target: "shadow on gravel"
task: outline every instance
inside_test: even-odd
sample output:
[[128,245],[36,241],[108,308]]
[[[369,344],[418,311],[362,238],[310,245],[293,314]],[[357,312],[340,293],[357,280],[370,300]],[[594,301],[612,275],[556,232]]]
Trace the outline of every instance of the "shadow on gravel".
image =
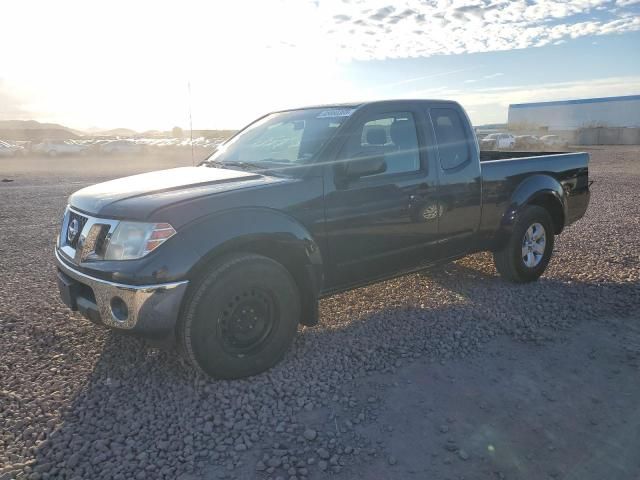
[[[99,360],[81,392],[63,413],[63,423],[35,451],[34,478],[175,478],[219,464],[216,471],[229,472],[229,478],[245,478],[254,474],[253,463],[247,468],[247,449],[257,458],[254,446],[279,450],[299,448],[300,455],[312,455],[315,450],[299,445],[300,425],[294,420],[298,413],[327,406],[334,393],[350,386],[354,380],[376,371],[395,371],[399,359],[408,357],[459,358],[475,352],[486,341],[505,333],[520,340],[544,341],[549,330],[569,328],[580,320],[614,316],[625,318],[638,313],[633,308],[640,304],[640,286],[636,283],[594,284],[543,279],[533,284],[512,286],[495,277],[459,264],[452,264],[436,272],[415,275],[410,280],[427,287],[417,295],[413,292],[405,307],[383,307],[334,329],[321,328],[305,329],[283,363],[271,371],[248,380],[217,382],[199,376],[181,362],[176,352],[148,348],[141,340],[116,334],[108,337]],[[420,306],[420,296],[442,295],[442,289],[453,293],[459,299],[443,307]]]
[[[33,470],[38,478],[146,478],[144,472],[170,476],[176,473],[175,464],[189,462],[188,458],[176,454],[171,462],[167,461],[168,453],[176,450],[176,444],[170,445],[166,439],[176,434],[186,435],[195,428],[188,420],[194,417],[177,408],[175,395],[193,396],[194,392],[195,375],[192,370],[182,364],[176,352],[149,347],[143,340],[111,332],[106,339],[100,358],[81,391],[63,413],[61,426],[50,434],[47,440],[39,445]],[[153,469],[146,468],[152,463]],[[137,477],[131,474],[138,471]]]
[[418,274],[427,277],[445,289],[457,293],[469,302],[465,310],[469,313],[480,311],[499,315],[498,323],[505,328],[503,332],[527,339],[527,333],[544,333],[545,328],[558,329],[570,328],[575,322],[591,319],[595,320],[605,317],[628,318],[636,318],[639,313],[637,309],[640,304],[640,282],[596,282],[564,281],[543,276],[538,281],[524,284],[514,284],[504,281],[499,277],[465,265],[461,263],[450,263],[432,274],[425,272]]

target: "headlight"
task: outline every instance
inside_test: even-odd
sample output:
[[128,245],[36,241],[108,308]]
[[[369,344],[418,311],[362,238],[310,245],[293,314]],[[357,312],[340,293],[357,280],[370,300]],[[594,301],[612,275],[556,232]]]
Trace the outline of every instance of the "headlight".
[[170,224],[166,223],[147,223],[123,221],[119,223],[108,242],[105,253],[104,260],[124,260],[141,258],[158,247],[167,240],[173,236],[176,232]]

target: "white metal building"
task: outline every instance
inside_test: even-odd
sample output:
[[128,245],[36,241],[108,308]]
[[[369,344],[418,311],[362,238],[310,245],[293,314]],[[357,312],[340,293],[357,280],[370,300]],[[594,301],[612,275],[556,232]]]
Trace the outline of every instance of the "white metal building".
[[640,95],[573,100],[534,103],[514,104],[509,106],[508,117],[509,129],[545,129],[549,131],[571,131],[581,129],[599,127],[640,127]]

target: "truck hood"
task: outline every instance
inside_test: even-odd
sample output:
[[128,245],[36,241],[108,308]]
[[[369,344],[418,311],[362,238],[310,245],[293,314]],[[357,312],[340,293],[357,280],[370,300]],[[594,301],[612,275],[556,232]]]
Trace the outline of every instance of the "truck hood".
[[79,190],[70,196],[69,203],[74,208],[94,216],[135,220],[144,220],[155,211],[168,205],[238,189],[285,181],[286,179],[242,171],[202,167],[183,167],[152,172],[126,177],[101,183]]

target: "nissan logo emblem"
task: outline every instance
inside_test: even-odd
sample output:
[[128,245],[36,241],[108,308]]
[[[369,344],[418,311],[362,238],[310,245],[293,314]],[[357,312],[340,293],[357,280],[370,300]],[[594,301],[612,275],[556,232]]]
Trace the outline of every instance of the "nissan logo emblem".
[[79,223],[77,219],[73,219],[70,223],[68,228],[67,235],[67,239],[69,243],[72,243],[76,238],[79,233]]

